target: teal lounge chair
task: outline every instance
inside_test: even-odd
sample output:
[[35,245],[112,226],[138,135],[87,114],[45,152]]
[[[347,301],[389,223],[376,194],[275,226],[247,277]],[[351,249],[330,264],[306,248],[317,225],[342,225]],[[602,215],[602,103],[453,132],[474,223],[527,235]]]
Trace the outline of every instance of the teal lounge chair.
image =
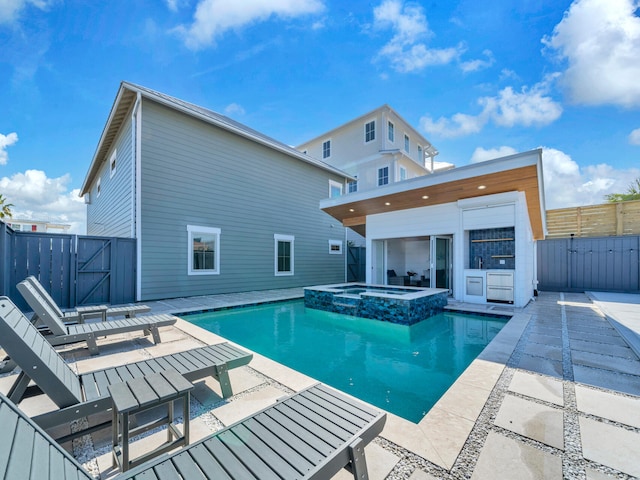
[[[329,479],[343,468],[349,469],[357,480],[369,478],[363,448],[382,431],[386,418],[385,414],[325,386],[318,384],[283,400],[249,417],[184,448],[144,463],[114,478],[118,480],[131,479],[263,479]],[[93,479],[72,456],[64,450],[43,430],[6,397],[0,393],[0,423],[3,427],[3,440],[0,445],[0,477],[5,478],[17,478],[85,480]]]
[[33,309],[39,320],[50,330],[51,334],[46,336],[47,340],[53,345],[64,345],[79,342],[86,342],[90,353],[94,355],[99,353],[96,341],[97,337],[119,334],[135,331],[142,331],[146,334],[151,334],[155,343],[161,343],[159,327],[172,325],[177,321],[177,317],[166,314],[121,319],[104,322],[73,324],[65,324],[62,317],[52,308],[39,291],[30,281],[24,280],[16,286],[29,305]]
[[[158,371],[174,369],[188,380],[192,381],[211,376],[220,382],[223,397],[232,396],[232,390],[227,370],[248,364],[253,355],[227,343],[207,346],[157,358],[99,370],[77,375],[66,363],[60,355],[38,330],[7,297],[0,297],[0,336],[4,349],[21,370],[7,396],[17,404],[26,395],[28,384],[32,381],[57,405],[58,409],[38,416],[33,419],[46,429],[56,426],[67,424],[75,419],[106,411],[112,407],[108,389],[109,385]],[[110,424],[110,420],[91,429],[96,430]],[[72,435],[74,438],[90,431],[85,430]]]

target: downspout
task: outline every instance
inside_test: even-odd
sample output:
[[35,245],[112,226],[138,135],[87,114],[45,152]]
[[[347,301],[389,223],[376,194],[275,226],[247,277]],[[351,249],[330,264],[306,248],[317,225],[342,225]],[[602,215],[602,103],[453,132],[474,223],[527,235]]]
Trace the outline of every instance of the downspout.
[[135,216],[134,220],[136,244],[136,301],[140,301],[142,297],[141,291],[142,277],[142,240],[141,217],[141,133],[142,123],[141,119],[142,115],[141,97],[141,93],[138,92],[134,109],[135,121],[135,142],[134,146],[135,150],[135,187],[134,191],[135,199],[134,205],[135,209]]

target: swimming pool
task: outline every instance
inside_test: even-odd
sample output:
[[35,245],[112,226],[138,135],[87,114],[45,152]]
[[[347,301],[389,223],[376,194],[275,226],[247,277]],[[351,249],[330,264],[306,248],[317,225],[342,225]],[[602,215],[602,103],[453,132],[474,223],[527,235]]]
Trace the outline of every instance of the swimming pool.
[[302,300],[183,316],[190,322],[361,399],[411,421],[418,422],[507,322],[508,318],[496,318],[455,313],[442,313],[412,326],[406,326],[306,308]]

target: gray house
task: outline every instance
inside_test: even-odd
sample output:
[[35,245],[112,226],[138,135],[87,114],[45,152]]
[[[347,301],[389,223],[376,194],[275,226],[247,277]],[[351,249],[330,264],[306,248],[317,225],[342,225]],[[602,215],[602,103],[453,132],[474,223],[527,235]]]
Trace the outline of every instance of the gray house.
[[122,82],[81,190],[87,204],[87,235],[137,238],[137,300],[143,300],[344,282],[345,272],[345,229],[341,223],[319,209],[319,201],[330,196],[330,186],[354,179],[341,171],[215,112],[140,86]]

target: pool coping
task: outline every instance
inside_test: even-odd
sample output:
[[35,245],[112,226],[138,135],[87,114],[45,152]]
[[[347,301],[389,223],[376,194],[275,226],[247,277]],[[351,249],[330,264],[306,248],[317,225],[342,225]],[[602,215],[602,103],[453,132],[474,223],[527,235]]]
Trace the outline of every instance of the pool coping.
[[[531,317],[530,313],[514,313],[501,330],[463,372],[420,421],[415,423],[387,411],[387,423],[379,436],[447,470],[451,469],[463,448],[479,416],[503,371]],[[293,390],[298,391],[319,381],[309,376],[251,350],[244,346],[238,346],[253,353],[254,357],[249,366]],[[191,323],[187,320],[181,319],[177,327],[207,343],[212,342],[231,341]],[[192,311],[176,315],[187,315],[299,300],[300,298],[284,299]],[[479,313],[458,308],[456,312],[474,314]],[[503,314],[484,314],[488,316],[507,316]],[[382,409],[372,405],[373,408]]]

